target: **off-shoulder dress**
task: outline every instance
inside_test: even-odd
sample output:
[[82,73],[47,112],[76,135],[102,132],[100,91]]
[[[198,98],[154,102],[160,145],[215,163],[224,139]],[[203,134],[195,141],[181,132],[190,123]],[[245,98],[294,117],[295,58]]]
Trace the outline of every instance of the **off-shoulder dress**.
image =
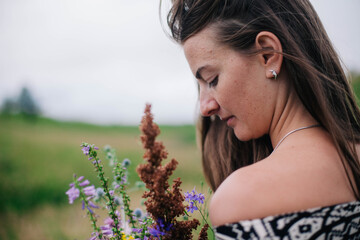
[[360,200],[351,202],[324,207],[313,208],[302,211],[274,216],[270,216],[260,219],[246,220],[234,223],[214,227],[216,239],[221,240],[246,239],[278,239],[285,240],[302,239],[360,239]]

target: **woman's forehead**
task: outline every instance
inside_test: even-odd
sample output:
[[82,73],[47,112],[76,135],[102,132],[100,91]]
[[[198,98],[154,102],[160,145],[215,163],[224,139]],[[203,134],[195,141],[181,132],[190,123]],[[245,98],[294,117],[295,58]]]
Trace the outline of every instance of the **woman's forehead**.
[[201,31],[191,37],[184,42],[183,46],[186,58],[203,57],[203,58],[212,57],[218,53],[223,51],[226,50],[226,46],[218,43],[216,39],[216,35],[215,31],[211,28],[207,27]]

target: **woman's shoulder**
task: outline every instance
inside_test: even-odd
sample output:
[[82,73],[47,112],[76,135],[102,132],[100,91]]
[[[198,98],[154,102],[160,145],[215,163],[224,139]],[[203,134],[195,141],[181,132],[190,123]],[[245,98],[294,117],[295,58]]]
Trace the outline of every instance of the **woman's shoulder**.
[[335,169],[340,167],[321,160],[311,159],[309,158],[316,157],[316,154],[308,153],[297,154],[293,156],[288,153],[272,155],[265,159],[249,166],[241,168],[230,175],[219,187],[214,194],[209,207],[211,221],[215,226],[247,219],[254,219],[288,212],[292,212],[313,207],[330,205],[353,200],[348,188],[343,184],[346,180],[341,181],[343,174]]
[[213,225],[221,225],[225,223],[247,219],[251,219],[269,215],[279,207],[275,202],[275,195],[278,199],[278,203],[283,197],[280,195],[285,194],[285,189],[279,196],[279,180],[282,177],[277,174],[270,174],[271,170],[264,166],[264,164],[258,163],[237,170],[224,180],[212,197],[209,208],[211,221]]

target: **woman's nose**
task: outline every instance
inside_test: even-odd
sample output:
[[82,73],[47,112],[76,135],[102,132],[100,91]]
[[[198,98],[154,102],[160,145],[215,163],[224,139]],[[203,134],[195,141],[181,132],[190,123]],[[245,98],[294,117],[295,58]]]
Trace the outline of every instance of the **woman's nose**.
[[211,96],[207,94],[201,93],[200,94],[200,111],[202,116],[210,116],[217,113],[219,109],[219,105],[215,99]]

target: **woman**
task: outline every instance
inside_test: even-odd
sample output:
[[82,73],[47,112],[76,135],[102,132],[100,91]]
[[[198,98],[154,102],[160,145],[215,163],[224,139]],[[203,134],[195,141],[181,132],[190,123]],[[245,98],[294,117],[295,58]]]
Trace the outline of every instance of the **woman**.
[[209,183],[215,191],[209,207],[211,221],[215,227],[218,239],[288,237],[309,238],[341,236],[345,238],[359,237],[360,220],[360,167],[358,155],[360,151],[360,112],[339,60],[317,15],[308,0],[174,0],[168,16],[168,22],[174,39],[182,45],[191,70],[198,81],[201,118],[200,125],[204,172]]

